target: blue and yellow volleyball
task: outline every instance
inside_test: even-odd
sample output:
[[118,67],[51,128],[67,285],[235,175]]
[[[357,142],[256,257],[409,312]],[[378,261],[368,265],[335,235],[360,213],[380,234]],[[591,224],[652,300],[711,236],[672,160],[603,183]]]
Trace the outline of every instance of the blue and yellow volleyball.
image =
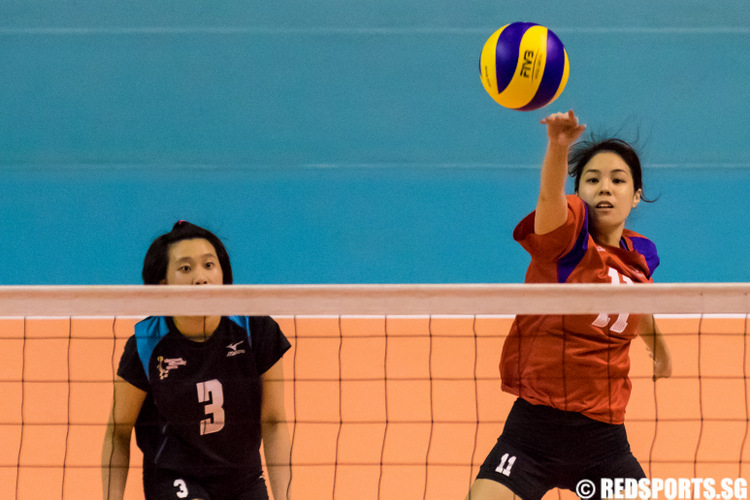
[[569,62],[567,53],[562,42],[550,29],[535,23],[517,22],[505,25],[490,36],[483,48],[480,59],[480,72],[483,85],[488,94],[499,104],[510,109],[522,111],[531,111],[548,105],[560,96],[564,89],[569,75]]

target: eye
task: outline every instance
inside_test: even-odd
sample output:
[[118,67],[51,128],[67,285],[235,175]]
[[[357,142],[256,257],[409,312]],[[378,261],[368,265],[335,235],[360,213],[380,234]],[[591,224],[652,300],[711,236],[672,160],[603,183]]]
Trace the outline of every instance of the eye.
[[205,263],[205,268],[208,269],[213,269],[215,267],[215,263],[210,261]]
[[585,183],[594,184],[598,182],[598,178],[596,177],[589,177],[584,180]]
[[179,272],[181,272],[185,273],[190,272],[191,269],[189,265],[186,264],[181,266],[178,269]]

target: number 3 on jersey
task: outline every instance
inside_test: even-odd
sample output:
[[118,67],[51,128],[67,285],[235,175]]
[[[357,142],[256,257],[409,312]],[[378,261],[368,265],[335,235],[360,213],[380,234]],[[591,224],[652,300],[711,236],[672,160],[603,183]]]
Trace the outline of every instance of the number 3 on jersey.
[[225,416],[223,406],[223,391],[222,384],[217,379],[196,383],[197,388],[198,400],[201,403],[206,403],[205,408],[205,414],[209,417],[200,421],[200,435],[203,435],[220,431],[224,426]]
[[[608,274],[612,284],[616,285],[623,284],[633,284],[632,280],[628,277],[620,274],[619,272],[610,266],[608,269]],[[618,315],[617,319],[610,328],[610,331],[617,333],[622,333],[626,328],[629,315],[628,313],[622,313]],[[610,321],[610,316],[606,313],[600,313],[591,325],[599,327],[606,327]]]

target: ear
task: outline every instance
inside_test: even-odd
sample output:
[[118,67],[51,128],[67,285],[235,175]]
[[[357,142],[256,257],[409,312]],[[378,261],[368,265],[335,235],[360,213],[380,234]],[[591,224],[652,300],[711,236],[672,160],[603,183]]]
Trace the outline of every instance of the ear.
[[633,200],[632,208],[636,208],[642,198],[642,190],[640,189],[636,191],[634,195]]
[[168,284],[167,283],[167,282],[166,278],[162,278],[164,279],[160,280],[159,284],[162,285]]

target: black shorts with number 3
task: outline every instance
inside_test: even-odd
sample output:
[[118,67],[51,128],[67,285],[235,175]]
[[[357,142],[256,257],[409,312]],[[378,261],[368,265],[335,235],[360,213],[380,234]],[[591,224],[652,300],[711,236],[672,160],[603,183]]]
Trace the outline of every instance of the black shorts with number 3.
[[265,481],[263,476],[255,478],[247,475],[230,475],[224,478],[212,477],[198,477],[182,474],[155,467],[145,467],[143,472],[145,500],[268,500],[269,498]]
[[[638,479],[646,477],[641,466],[631,452],[624,425],[614,425],[596,421],[576,412],[567,412],[543,405],[534,405],[518,398],[511,409],[502,434],[481,467],[476,478],[493,480],[506,486],[524,500],[541,499],[548,490],[555,488],[564,488],[575,492],[579,482],[586,480],[590,481],[580,492],[583,498],[600,498],[598,490],[602,478],[631,478]],[[592,483],[595,488],[594,492],[588,488]]]

